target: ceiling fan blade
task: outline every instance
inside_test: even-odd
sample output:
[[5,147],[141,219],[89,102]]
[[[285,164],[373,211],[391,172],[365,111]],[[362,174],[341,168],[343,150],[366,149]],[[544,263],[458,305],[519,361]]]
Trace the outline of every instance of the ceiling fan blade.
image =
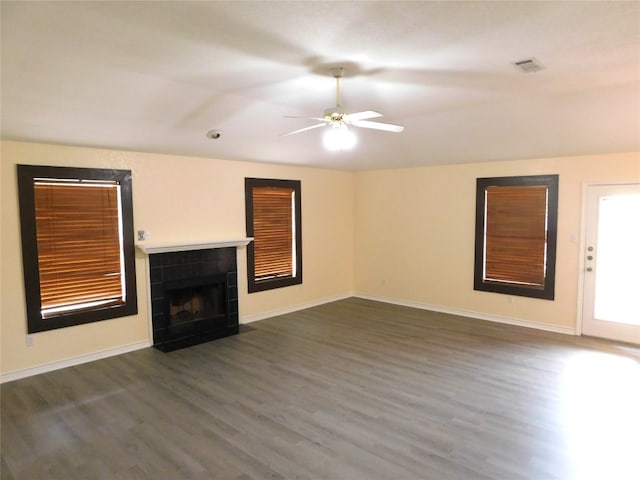
[[323,121],[328,122],[328,120],[322,117],[315,117],[297,116],[285,115],[284,118],[303,119],[308,119],[312,120]]
[[280,135],[281,136],[286,136],[296,134],[302,132],[320,127],[326,126],[328,124],[326,123],[321,123],[300,129],[284,134]]
[[397,133],[404,131],[404,126],[397,125],[377,122],[365,121],[356,121],[350,123],[353,125],[359,127],[374,129],[380,130]]
[[344,115],[343,120],[347,122],[353,122],[361,120],[365,120],[367,119],[381,117],[383,114],[373,111],[365,111]]

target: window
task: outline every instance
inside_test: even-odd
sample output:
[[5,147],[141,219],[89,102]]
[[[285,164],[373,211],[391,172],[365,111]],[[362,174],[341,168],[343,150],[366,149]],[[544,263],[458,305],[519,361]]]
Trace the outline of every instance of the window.
[[554,300],[558,190],[558,175],[535,176],[484,178],[477,179],[476,205],[476,231],[474,289],[479,290]]
[[247,247],[248,292],[250,293],[288,286],[302,283],[301,220],[301,181],[245,178],[245,196],[247,236],[255,238]]
[[26,298],[28,332],[32,333],[129,315],[137,314],[131,187],[131,172],[127,170],[112,170],[18,165],[18,179],[24,277]]

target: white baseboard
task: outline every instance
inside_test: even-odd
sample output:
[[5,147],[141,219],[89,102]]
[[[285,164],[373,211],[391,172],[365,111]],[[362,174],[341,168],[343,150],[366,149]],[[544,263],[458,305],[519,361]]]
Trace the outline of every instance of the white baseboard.
[[[78,356],[32,367],[0,374],[0,383],[4,383],[68,367],[90,362],[141,349],[151,347],[152,341],[143,341],[136,343],[113,348]],[[350,292],[345,294],[322,298],[318,300],[241,318],[240,324],[244,324],[284,314],[289,313],[324,304],[348,298],[354,295]]]
[[6,373],[0,374],[0,383],[4,383],[39,374],[94,361],[149,347],[152,345],[148,340],[126,345],[90,353],[33,367],[28,368]]
[[272,317],[295,312],[297,311],[348,298],[353,297],[353,293],[348,293],[329,297],[325,297],[321,299],[296,305],[248,316],[240,318],[240,324],[246,324]]
[[[527,321],[513,318],[470,311],[394,298],[371,295],[360,293],[346,293],[270,311],[248,316],[241,318],[240,324],[246,324],[276,316],[282,315],[352,297],[365,299],[426,310],[485,320],[493,322],[520,326],[563,334],[576,335],[576,330],[572,328],[542,323]],[[153,346],[149,340],[131,344],[91,353],[15,371],[0,374],[0,384],[39,374],[94,361]]]
[[564,334],[573,335],[577,335],[575,328],[566,327],[543,323],[533,322],[514,318],[464,310],[441,306],[387,297],[383,297],[361,293],[355,293],[354,297],[387,303],[415,308],[467,317],[499,323],[507,324]]

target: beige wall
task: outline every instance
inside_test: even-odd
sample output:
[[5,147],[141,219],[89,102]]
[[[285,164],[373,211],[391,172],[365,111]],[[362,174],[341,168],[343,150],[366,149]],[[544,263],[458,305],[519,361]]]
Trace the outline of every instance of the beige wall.
[[[484,163],[364,172],[356,175],[355,272],[355,293],[412,303],[517,320],[526,323],[546,324],[568,330],[575,329],[577,316],[583,183],[640,182],[640,153]],[[493,293],[473,291],[475,201],[475,180],[479,177],[549,174],[559,174],[559,215],[555,301],[515,297]]]
[[[581,219],[583,184],[640,181],[640,154],[636,153],[414,168],[353,173],[299,167],[5,141],[1,145],[1,200],[0,261],[1,273],[0,370],[3,374],[149,341],[145,256],[137,252],[139,315],[35,334],[33,346],[27,347],[15,165],[19,163],[131,169],[133,176],[134,227],[152,232],[151,242],[213,240],[245,236],[243,183],[245,176],[300,179],[302,183],[304,284],[250,295],[246,294],[246,258],[244,248],[239,252],[240,308],[241,321],[264,317],[276,312],[356,293],[403,302],[553,326],[570,331],[576,326],[579,277]],[[544,174],[560,174],[559,221],[555,302],[514,296],[510,304],[506,295],[473,291],[475,179],[481,177]]]
[[139,251],[136,255],[139,315],[35,334],[33,346],[27,347],[17,194],[16,163],[30,164],[131,169],[133,180],[134,228],[149,230],[153,237],[146,243],[224,239],[245,237],[244,192],[244,177],[258,177],[297,179],[302,181],[303,284],[267,292],[246,294],[246,257],[244,247],[238,256],[241,320],[255,318],[298,305],[304,305],[350,294],[353,286],[353,174],[348,172],[266,164],[151,154],[6,141],[1,143],[1,228],[0,261],[1,273],[0,372],[7,373],[126,346],[149,340],[147,289],[145,258]]

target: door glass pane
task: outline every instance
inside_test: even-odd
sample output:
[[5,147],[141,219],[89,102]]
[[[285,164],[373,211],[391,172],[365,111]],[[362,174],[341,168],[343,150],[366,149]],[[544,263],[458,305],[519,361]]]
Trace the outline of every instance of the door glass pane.
[[615,322],[640,325],[640,195],[601,196],[599,203],[598,232],[596,259],[595,311],[594,315],[596,319]]

